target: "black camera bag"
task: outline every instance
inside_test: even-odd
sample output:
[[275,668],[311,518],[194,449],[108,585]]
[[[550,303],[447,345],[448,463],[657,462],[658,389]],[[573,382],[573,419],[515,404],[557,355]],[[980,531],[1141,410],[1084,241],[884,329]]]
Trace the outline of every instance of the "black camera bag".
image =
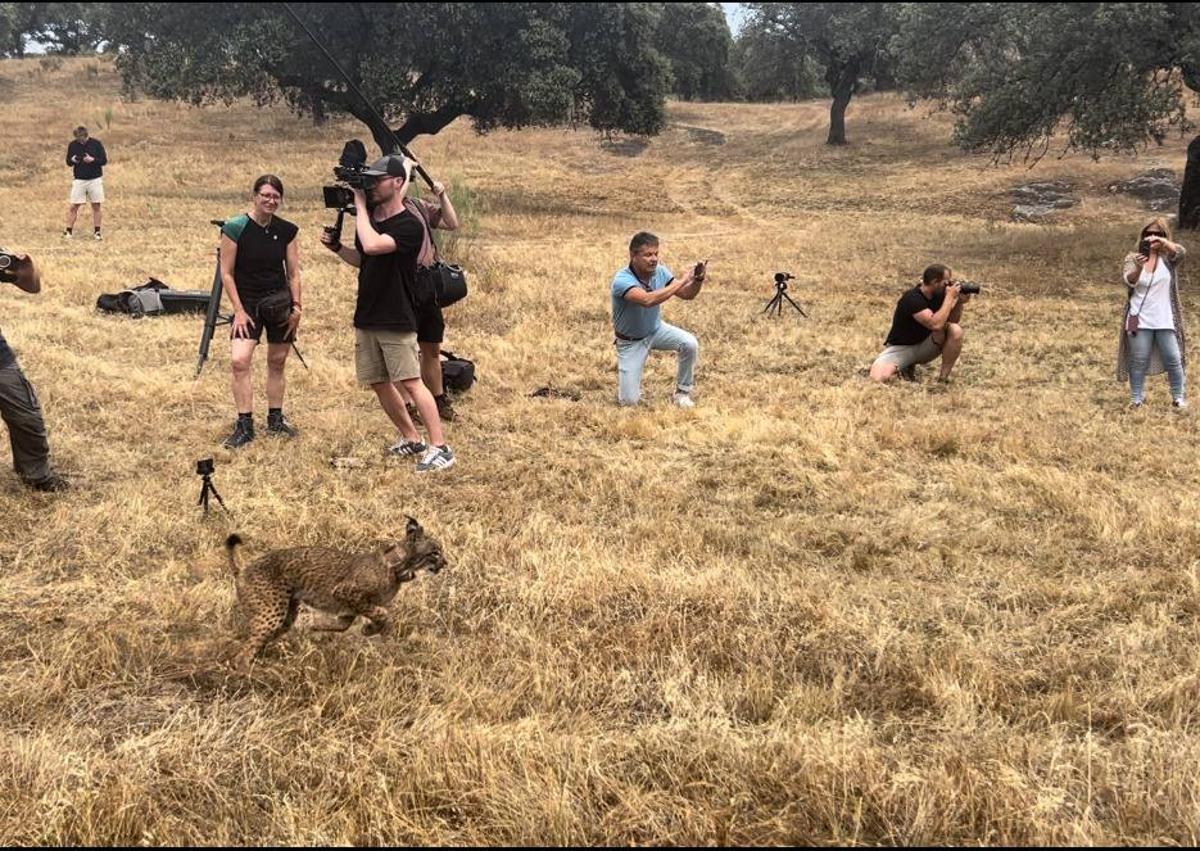
[[438,259],[438,251],[436,243],[433,239],[431,226],[422,206],[414,201],[412,206],[420,216],[425,229],[424,235],[433,248],[435,263],[430,267],[417,266],[416,283],[412,296],[414,307],[420,308],[435,304],[441,308],[449,306],[467,297],[468,290],[465,272],[460,266],[447,264]]
[[292,310],[292,297],[290,289],[284,288],[275,291],[261,299],[257,305],[257,324],[277,327],[285,325],[290,317]]
[[459,301],[467,296],[468,290],[465,272],[460,266],[442,263],[438,260],[432,269],[436,290],[437,302],[440,307],[446,307]]
[[443,360],[441,364],[444,389],[459,392],[463,392],[469,389],[475,381],[475,366],[473,361],[459,357],[451,352],[443,350],[441,353]]

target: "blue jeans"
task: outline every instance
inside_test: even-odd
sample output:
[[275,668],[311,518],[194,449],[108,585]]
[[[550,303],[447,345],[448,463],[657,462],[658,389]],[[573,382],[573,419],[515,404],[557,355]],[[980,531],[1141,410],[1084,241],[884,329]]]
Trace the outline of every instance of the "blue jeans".
[[698,342],[692,334],[663,322],[655,334],[638,341],[626,341],[617,339],[615,343],[618,360],[619,385],[618,390],[618,402],[623,405],[637,404],[640,399],[642,374],[646,360],[651,350],[669,350],[678,351],[677,392],[690,393],[694,386],[694,370],[698,352]]
[[1131,400],[1136,403],[1143,402],[1145,381],[1150,365],[1153,346],[1157,345],[1160,357],[1167,372],[1171,395],[1174,400],[1183,399],[1185,390],[1185,376],[1177,337],[1173,329],[1154,329],[1152,330],[1140,330],[1129,339],[1130,349],[1130,361],[1129,365]]

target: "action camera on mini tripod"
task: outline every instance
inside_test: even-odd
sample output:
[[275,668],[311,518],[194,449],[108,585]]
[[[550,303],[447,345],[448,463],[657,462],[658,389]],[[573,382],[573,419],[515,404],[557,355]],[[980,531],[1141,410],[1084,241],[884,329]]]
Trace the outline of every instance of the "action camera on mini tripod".
[[197,461],[196,474],[202,476],[203,482],[202,489],[197,504],[199,506],[203,506],[205,515],[209,510],[209,495],[214,496],[222,509],[227,511],[221,496],[217,491],[212,481],[215,466],[213,457]]

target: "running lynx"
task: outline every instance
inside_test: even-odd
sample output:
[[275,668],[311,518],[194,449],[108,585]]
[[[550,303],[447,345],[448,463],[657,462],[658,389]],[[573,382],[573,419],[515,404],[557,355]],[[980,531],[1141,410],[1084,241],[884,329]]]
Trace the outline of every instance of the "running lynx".
[[404,540],[383,543],[371,552],[354,553],[322,547],[303,547],[273,550],[248,565],[239,573],[234,549],[243,542],[236,533],[225,540],[230,565],[236,579],[238,602],[250,631],[245,645],[236,658],[239,669],[248,670],[254,658],[269,642],[285,633],[293,625],[301,602],[334,616],[332,620],[314,625],[318,630],[345,631],[359,615],[367,619],[361,632],[370,637],[388,628],[388,610],[384,607],[392,601],[402,583],[413,580],[419,568],[435,574],[447,565],[438,542],[425,534],[417,520],[409,517]]

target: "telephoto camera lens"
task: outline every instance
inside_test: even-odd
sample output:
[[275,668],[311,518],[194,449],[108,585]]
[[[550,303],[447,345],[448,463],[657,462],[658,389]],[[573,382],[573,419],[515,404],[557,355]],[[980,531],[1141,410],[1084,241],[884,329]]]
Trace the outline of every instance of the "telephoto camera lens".
[[0,270],[9,268],[15,261],[15,257],[6,253],[0,253]]
[[981,285],[973,282],[960,282],[962,294],[979,294],[981,291]]

